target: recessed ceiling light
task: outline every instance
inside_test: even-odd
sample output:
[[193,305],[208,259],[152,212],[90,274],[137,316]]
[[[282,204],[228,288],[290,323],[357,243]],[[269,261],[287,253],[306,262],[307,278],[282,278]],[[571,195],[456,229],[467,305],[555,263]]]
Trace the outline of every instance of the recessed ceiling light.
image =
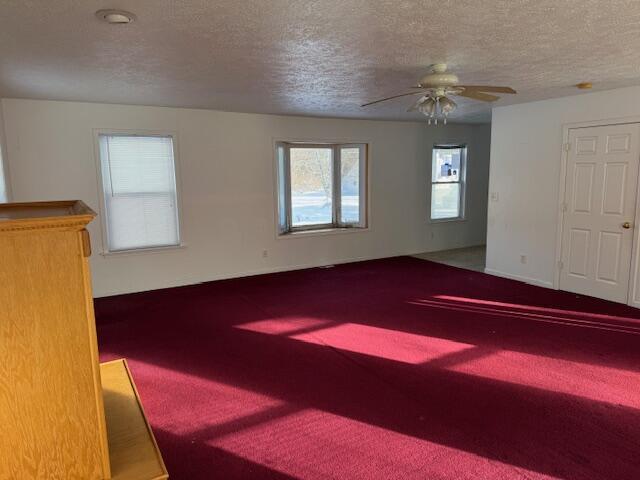
[[126,24],[130,23],[134,21],[136,17],[132,13],[120,10],[100,10],[96,12],[96,16],[100,19],[110,24]]

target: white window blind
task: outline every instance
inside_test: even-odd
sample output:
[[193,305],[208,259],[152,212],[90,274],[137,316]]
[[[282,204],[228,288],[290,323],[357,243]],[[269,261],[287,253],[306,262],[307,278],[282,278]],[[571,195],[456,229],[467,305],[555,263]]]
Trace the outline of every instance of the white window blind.
[[106,230],[109,251],[118,251],[180,245],[175,170],[172,136],[100,135],[99,140]]

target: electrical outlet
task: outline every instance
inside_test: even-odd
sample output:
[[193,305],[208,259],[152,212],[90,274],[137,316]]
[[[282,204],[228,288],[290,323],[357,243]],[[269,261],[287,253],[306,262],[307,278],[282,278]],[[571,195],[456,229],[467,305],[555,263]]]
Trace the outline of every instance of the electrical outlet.
[[268,256],[268,249],[267,251],[266,249],[262,251],[262,256],[263,258],[267,258]]
[[527,256],[525,255],[520,255],[520,263],[522,264],[526,264],[527,262]]
[[498,202],[499,200],[499,193],[497,192],[491,192],[490,195],[490,200],[494,202]]

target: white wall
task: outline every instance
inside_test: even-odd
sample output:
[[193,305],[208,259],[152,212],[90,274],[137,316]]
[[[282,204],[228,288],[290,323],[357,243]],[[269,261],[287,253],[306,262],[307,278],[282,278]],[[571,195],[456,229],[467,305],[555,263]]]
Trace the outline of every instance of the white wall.
[[[498,201],[489,201],[487,241],[487,272],[493,273],[549,287],[553,285],[556,266],[555,261],[557,224],[558,220],[560,173],[564,124],[590,121],[609,120],[640,115],[640,86],[585,94],[550,100],[497,108],[493,109],[491,144],[490,193],[498,193]],[[527,264],[521,263],[520,255],[527,255]]]
[[[230,113],[202,110],[5,99],[3,104],[13,200],[81,199],[99,212],[97,177],[92,128],[160,130],[177,132],[182,196],[182,233],[187,248],[157,253],[102,256],[101,223],[99,218],[90,225],[94,250],[92,265],[95,296],[152,289],[257,273],[481,244],[485,242],[489,141],[489,127],[456,125],[432,127],[417,123],[341,120]],[[297,238],[276,238],[275,227],[273,140],[359,141],[370,143],[370,231]],[[438,141],[465,141],[469,146],[467,221],[433,225],[428,222],[428,206],[431,148]],[[268,251],[268,258],[262,258],[263,249]]]

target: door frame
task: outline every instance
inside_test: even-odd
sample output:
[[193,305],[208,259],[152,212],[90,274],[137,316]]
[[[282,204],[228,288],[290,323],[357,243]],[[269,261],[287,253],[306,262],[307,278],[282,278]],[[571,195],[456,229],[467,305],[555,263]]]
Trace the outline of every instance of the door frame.
[[[553,288],[560,291],[560,275],[561,273],[560,264],[562,256],[562,244],[564,224],[564,206],[566,190],[566,181],[567,173],[569,136],[570,130],[582,128],[619,125],[628,124],[640,124],[640,116],[632,116],[628,117],[580,122],[574,122],[562,124],[562,150],[560,168],[560,175],[557,206],[558,212],[556,234],[556,250],[554,268]],[[638,244],[640,235],[637,234],[638,229],[634,228],[631,257],[631,263],[629,285],[626,304],[631,306],[631,297],[630,292],[635,290],[634,266],[636,265],[637,259]],[[640,172],[637,185],[634,225],[640,225],[640,185]]]

